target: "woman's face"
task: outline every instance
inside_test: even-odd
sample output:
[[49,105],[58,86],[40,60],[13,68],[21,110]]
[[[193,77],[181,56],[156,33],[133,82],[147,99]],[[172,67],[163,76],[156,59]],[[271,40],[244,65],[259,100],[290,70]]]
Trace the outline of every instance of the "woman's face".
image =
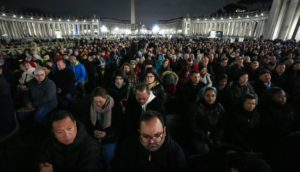
[[24,63],[26,64],[23,66],[25,66],[25,70],[28,70],[33,67],[28,63]]
[[163,63],[163,68],[167,68],[169,62],[167,61]]
[[132,68],[135,69],[136,68],[136,64],[135,63],[131,63]]
[[124,79],[120,76],[116,76],[115,81],[118,85],[122,85],[124,83]]
[[102,107],[106,102],[106,98],[104,98],[100,96],[97,96],[93,98],[93,102],[95,106],[96,105],[98,107]]
[[214,103],[216,99],[216,95],[214,90],[208,90],[207,92],[206,90],[204,97],[205,101],[209,104],[213,104]]
[[219,86],[223,86],[221,87],[226,86],[227,82],[227,79],[223,79],[219,81]]
[[250,112],[253,111],[256,106],[256,100],[254,99],[246,99],[246,100],[243,104],[244,109]]
[[155,77],[152,73],[148,73],[146,76],[146,82],[149,84],[153,83],[155,79]]
[[185,74],[186,79],[190,74],[190,72],[188,70]]
[[204,69],[201,69],[200,74],[202,75],[206,74],[206,68],[202,68]]

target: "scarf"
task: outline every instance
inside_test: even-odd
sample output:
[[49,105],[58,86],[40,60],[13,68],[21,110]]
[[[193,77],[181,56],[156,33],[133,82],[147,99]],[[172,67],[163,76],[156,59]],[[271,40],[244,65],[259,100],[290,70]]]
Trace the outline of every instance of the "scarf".
[[123,85],[118,85],[115,81],[115,86],[119,89],[123,87],[126,83],[121,84]]
[[112,113],[112,109],[114,105],[114,101],[112,97],[108,95],[105,103],[102,107],[98,107],[92,103],[91,105],[90,112],[90,116],[92,124],[95,126],[97,121],[97,113],[103,113],[104,115],[104,120],[103,129],[107,128],[111,126]]
[[212,110],[216,108],[218,105],[219,104],[217,100],[214,100],[216,101],[212,104],[208,104],[205,100],[204,98],[200,98],[202,99],[200,101],[204,108],[208,110]]
[[148,105],[155,97],[155,95],[151,92],[153,91],[150,91],[150,95],[147,101],[143,106],[142,104],[142,111],[143,113],[146,112],[147,103]]
[[23,72],[22,76],[19,80],[20,84],[25,84],[25,83],[30,81],[30,80],[34,78],[34,74],[33,74],[35,70],[35,68],[31,68]]
[[150,90],[158,84],[159,84],[156,80],[150,84],[148,84]]

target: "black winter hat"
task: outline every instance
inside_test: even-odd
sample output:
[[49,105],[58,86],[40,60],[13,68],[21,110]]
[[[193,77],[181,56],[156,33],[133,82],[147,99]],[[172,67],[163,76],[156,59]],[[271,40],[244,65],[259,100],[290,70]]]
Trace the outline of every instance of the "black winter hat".
[[146,68],[146,69],[143,75],[143,78],[145,78],[148,73],[152,73],[155,77],[155,78],[158,82],[162,84],[162,82],[155,68],[151,67],[150,68]]
[[259,76],[263,75],[263,74],[267,73],[271,74],[271,72],[269,70],[265,69],[264,69],[259,72]]

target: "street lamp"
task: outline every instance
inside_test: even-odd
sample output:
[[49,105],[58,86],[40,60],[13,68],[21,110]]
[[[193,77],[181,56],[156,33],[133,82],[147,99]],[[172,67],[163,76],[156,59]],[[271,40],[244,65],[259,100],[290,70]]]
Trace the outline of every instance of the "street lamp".
[[101,32],[104,33],[108,32],[107,31],[107,27],[103,26],[101,28]]
[[152,30],[154,34],[155,33],[158,33],[159,32],[159,28],[156,24],[156,26],[154,26]]

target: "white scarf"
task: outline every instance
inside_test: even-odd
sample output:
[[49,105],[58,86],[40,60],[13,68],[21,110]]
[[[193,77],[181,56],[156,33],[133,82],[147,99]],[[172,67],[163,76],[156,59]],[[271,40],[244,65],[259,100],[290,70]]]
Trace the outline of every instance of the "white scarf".
[[148,105],[155,97],[155,95],[151,92],[153,91],[150,91],[150,95],[147,101],[143,106],[142,104],[142,113],[146,112],[147,103]]
[[[23,72],[22,76],[19,80],[20,84],[24,84],[25,82],[29,82],[30,80],[34,78],[34,74],[35,68],[31,68]],[[26,77],[26,81],[25,79]]]

